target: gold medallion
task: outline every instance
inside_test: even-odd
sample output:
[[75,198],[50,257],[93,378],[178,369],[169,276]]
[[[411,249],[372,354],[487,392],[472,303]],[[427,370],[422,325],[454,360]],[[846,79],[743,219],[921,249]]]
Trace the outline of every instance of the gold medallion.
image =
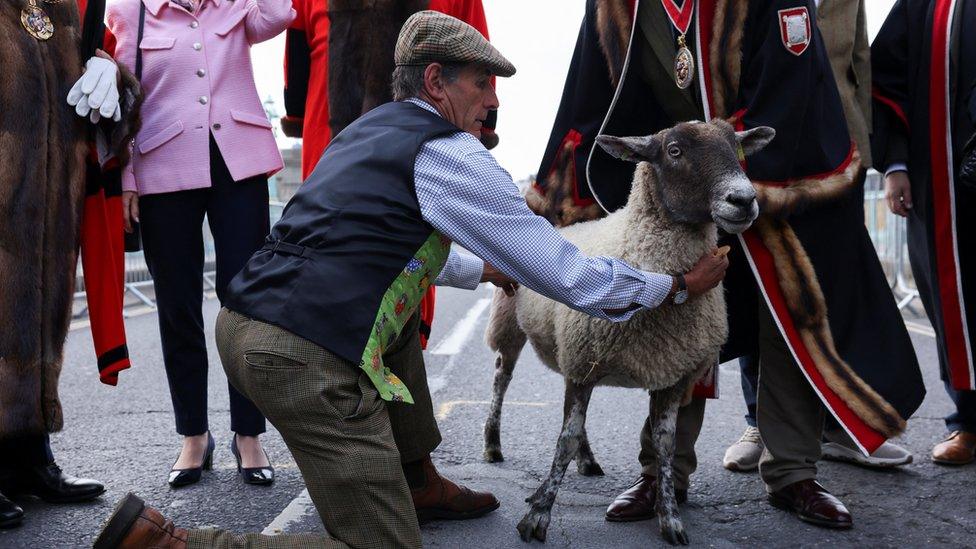
[[674,65],[674,70],[675,82],[678,87],[683,90],[688,88],[692,83],[694,79],[694,58],[690,51],[684,44],[683,36],[679,38],[680,46],[676,54]]
[[22,9],[21,16],[21,22],[26,31],[35,38],[42,41],[50,39],[54,33],[54,26],[49,16],[40,8],[35,4],[34,0],[30,0],[30,5]]
[[684,0],[680,6],[673,0],[662,0],[663,7],[670,21],[678,33],[677,48],[674,64],[674,74],[676,86],[683,90],[689,88],[693,81],[695,69],[694,57],[686,44],[686,36],[690,28],[696,5],[694,0]]

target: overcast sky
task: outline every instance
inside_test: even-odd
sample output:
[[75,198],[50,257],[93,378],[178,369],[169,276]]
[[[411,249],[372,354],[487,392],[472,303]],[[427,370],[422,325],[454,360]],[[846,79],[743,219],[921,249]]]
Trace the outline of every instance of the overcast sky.
[[[500,102],[498,129],[501,144],[492,151],[501,164],[519,181],[537,170],[550,133],[584,10],[584,0],[484,0],[492,43],[517,67],[518,73],[510,79],[498,79],[498,93]],[[252,53],[258,89],[262,99],[272,97],[276,102],[279,113],[283,114],[282,90],[284,37],[280,37],[254,47]],[[869,36],[873,38],[895,0],[866,0]],[[289,146],[292,140],[281,138],[281,146]]]

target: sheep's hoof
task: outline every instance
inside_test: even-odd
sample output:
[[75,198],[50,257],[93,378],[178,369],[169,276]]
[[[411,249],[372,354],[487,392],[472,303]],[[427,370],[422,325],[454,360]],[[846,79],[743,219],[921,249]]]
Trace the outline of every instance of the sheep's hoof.
[[492,445],[493,446],[486,446],[484,450],[483,456],[485,461],[491,463],[496,463],[503,462],[504,458],[500,447]]
[[669,518],[661,517],[659,519],[662,537],[668,542],[673,545],[688,545],[690,542],[681,522],[680,518],[676,517]]
[[550,520],[550,509],[545,509],[539,508],[533,505],[529,512],[524,516],[517,526],[518,531],[522,540],[528,542],[534,539],[544,542],[546,539],[547,530]]
[[577,459],[577,469],[580,474],[587,477],[594,476],[604,476],[604,472],[599,464],[594,460],[581,460]]

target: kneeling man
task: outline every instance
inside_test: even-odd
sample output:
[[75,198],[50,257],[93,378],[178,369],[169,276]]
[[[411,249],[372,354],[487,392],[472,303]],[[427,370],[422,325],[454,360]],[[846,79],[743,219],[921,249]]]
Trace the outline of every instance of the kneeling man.
[[[370,111],[337,135],[308,179],[288,205],[264,246],[230,284],[217,324],[217,344],[229,380],[274,423],[292,452],[329,535],[265,536],[178,528],[132,494],[120,502],[94,547],[350,547],[421,547],[418,520],[390,425],[386,402],[412,403],[427,387],[407,386],[394,372],[423,367],[415,310],[429,284],[442,283],[472,288],[484,279],[509,289],[516,282],[593,316],[623,322],[642,307],[654,308],[679,289],[676,276],[643,272],[615,258],[584,256],[543,218],[531,213],[512,180],[477,138],[486,116],[499,105],[490,77],[510,77],[516,70],[479,32],[459,20],[429,10],[411,16],[402,28],[395,51],[394,101]],[[707,253],[685,277],[688,293],[696,296],[716,286],[724,275],[728,260]],[[449,251],[453,240],[486,261]]]

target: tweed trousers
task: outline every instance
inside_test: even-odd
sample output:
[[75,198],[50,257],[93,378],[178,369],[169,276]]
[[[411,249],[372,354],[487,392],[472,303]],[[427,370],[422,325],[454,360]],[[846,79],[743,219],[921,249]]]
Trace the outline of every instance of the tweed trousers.
[[427,457],[440,443],[442,439],[434,414],[419,334],[420,315],[415,313],[402,329],[400,341],[384,354],[384,363],[398,376],[414,397],[414,403],[387,402],[387,408],[394,438],[403,463],[415,462]]
[[[193,530],[188,540],[190,547],[263,548],[343,547],[367,548],[421,547],[419,526],[394,439],[386,404],[360,367],[305,339],[279,328],[222,308],[217,320],[217,344],[228,379],[261,410],[282,436],[293,455],[328,534],[312,534],[265,536],[258,534],[239,535],[217,530]],[[417,330],[405,331],[383,357],[392,363],[418,339]]]
[[[765,303],[759,303],[759,370],[757,412],[758,428],[765,447],[760,463],[760,474],[769,492],[776,491],[790,484],[817,477],[817,462],[821,456],[821,440],[826,412],[819,398],[810,386],[788,348]],[[675,489],[688,489],[689,479],[697,465],[694,445],[700,432],[704,417],[705,399],[693,399],[690,404],[679,409],[677,420],[676,445],[673,467]],[[657,475],[658,465],[651,443],[649,420],[641,431],[641,450],[639,458],[644,474]]]

